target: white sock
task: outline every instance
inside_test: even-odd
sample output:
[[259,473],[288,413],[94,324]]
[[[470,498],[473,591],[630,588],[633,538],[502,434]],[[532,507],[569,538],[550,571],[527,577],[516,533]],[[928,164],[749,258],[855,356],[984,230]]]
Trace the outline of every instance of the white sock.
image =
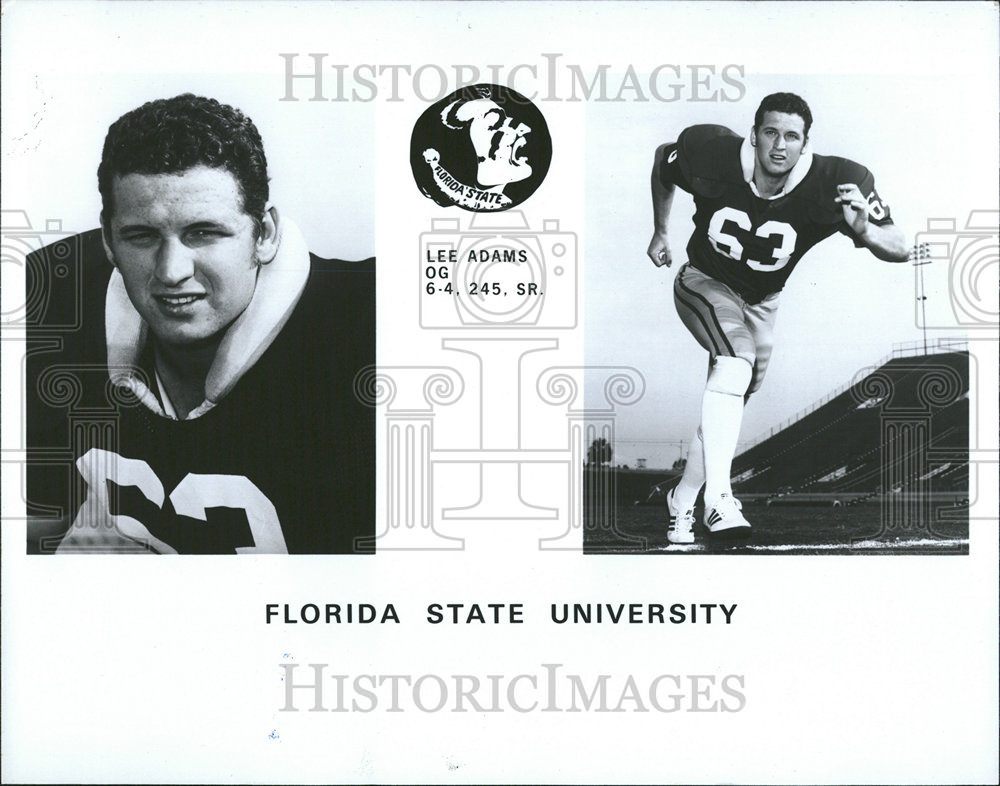
[[700,426],[692,439],[687,455],[685,468],[681,479],[674,493],[674,501],[678,508],[685,511],[694,508],[697,496],[705,482],[704,446]]
[[706,485],[705,496],[706,506],[712,506],[722,494],[733,495],[730,480],[732,462],[735,452],[742,422],[744,403],[743,396],[706,389],[703,396],[702,409],[702,430],[704,446],[705,479]]

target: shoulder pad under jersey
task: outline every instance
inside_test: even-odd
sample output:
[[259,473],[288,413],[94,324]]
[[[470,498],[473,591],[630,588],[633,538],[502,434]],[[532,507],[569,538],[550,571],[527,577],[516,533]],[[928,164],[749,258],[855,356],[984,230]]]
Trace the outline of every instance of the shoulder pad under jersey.
[[819,224],[836,224],[843,220],[842,207],[834,202],[837,192],[837,186],[841,184],[853,183],[858,185],[863,194],[868,195],[874,187],[874,177],[867,168],[851,160],[835,156],[814,155],[813,165],[810,174],[793,190],[795,195],[810,202],[810,217]]
[[720,196],[727,184],[742,182],[742,170],[740,162],[740,149],[743,139],[727,128],[719,125],[704,124],[687,127],[677,139],[678,161],[682,172],[696,194],[710,198]]

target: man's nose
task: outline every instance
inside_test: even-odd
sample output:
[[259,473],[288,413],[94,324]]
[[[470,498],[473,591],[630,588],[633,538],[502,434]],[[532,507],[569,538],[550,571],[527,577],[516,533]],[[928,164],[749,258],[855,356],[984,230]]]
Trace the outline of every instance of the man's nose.
[[780,149],[785,149],[785,141],[783,137],[779,135],[776,139],[774,144],[775,148]]
[[194,251],[175,239],[165,239],[158,250],[154,274],[159,281],[168,286],[176,286],[192,276],[194,272]]

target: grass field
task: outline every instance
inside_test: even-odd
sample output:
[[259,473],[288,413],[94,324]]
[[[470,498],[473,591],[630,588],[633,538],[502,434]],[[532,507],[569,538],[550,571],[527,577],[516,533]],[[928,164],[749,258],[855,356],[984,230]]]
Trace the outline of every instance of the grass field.
[[[965,508],[931,508],[933,519],[944,513],[947,521],[934,523],[930,526],[898,526],[893,529],[882,528],[882,506],[876,501],[836,508],[815,506],[781,507],[747,504],[742,512],[754,527],[751,538],[737,545],[723,545],[710,542],[707,533],[699,524],[696,528],[696,543],[688,545],[668,544],[666,537],[666,505],[623,505],[615,509],[615,516],[584,516],[584,549],[585,553],[716,554],[931,554],[969,554],[969,527]],[[699,507],[696,512],[699,523],[704,517]],[[613,520],[601,522],[600,517]]]

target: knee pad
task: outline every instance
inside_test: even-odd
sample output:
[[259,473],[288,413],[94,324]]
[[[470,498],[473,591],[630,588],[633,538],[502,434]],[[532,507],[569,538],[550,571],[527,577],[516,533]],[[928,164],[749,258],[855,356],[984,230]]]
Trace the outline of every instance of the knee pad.
[[706,390],[742,397],[746,394],[751,382],[753,371],[752,364],[742,357],[720,356],[715,357],[706,386]]

